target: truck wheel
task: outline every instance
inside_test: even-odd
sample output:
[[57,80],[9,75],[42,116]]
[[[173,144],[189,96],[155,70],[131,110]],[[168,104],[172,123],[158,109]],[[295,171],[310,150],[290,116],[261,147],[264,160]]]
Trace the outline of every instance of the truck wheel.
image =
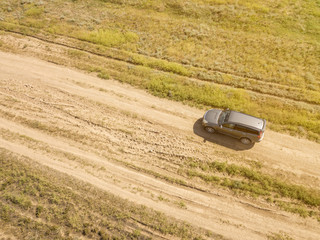
[[214,128],[210,127],[205,127],[205,130],[209,133],[214,133],[215,132]]
[[242,138],[240,139],[241,143],[242,143],[246,145],[248,145],[252,143],[250,139],[246,138]]

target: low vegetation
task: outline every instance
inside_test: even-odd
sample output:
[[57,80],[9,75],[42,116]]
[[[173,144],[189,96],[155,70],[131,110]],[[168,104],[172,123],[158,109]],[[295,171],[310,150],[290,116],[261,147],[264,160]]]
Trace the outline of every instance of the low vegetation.
[[139,206],[94,188],[80,181],[76,181],[63,175],[57,177],[57,173],[45,168],[34,163],[30,164],[30,160],[24,157],[19,156],[0,148],[0,190],[0,222],[1,230],[13,234],[20,239],[28,239],[33,236],[42,239],[77,239],[81,238],[90,239],[150,239],[154,236],[163,235],[187,239],[204,239],[200,236],[210,236],[210,233],[192,227],[188,224],[171,219],[158,212],[154,211],[143,206]]
[[[186,163],[187,168],[182,168],[180,172],[185,172],[186,175],[192,178],[197,177],[208,183],[229,188],[236,193],[248,193],[253,196],[264,196],[267,201],[276,204],[286,211],[297,213],[304,217],[310,216],[317,218],[320,222],[320,216],[317,208],[320,204],[320,193],[318,190],[312,189],[282,181],[274,176],[270,176],[263,173],[257,169],[250,167],[241,166],[234,164],[229,164],[226,162],[201,162],[193,159],[189,159]],[[286,199],[291,199],[291,202],[286,201]]]

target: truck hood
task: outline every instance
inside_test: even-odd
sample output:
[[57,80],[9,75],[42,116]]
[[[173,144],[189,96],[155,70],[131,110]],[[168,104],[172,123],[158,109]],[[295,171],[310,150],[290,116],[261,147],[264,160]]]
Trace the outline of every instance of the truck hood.
[[220,115],[222,111],[223,110],[214,109],[210,109],[212,110],[208,110],[204,115],[203,119],[209,123],[212,124],[218,124],[218,120]]

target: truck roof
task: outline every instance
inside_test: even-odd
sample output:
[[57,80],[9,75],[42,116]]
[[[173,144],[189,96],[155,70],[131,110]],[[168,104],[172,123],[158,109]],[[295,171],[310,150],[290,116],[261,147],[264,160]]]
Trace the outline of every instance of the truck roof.
[[230,111],[230,116],[229,114],[228,122],[239,123],[243,125],[255,128],[261,130],[263,130],[264,126],[264,120],[250,115],[234,111]]

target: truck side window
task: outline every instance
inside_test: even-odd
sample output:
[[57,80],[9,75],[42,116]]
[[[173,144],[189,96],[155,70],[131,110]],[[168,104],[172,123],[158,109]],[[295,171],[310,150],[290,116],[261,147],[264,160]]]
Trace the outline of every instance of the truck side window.
[[235,124],[227,123],[223,124],[223,127],[228,128],[229,128],[233,129],[235,126]]
[[235,130],[243,132],[252,134],[259,135],[259,132],[255,130],[247,128],[247,127],[237,125],[235,128]]

